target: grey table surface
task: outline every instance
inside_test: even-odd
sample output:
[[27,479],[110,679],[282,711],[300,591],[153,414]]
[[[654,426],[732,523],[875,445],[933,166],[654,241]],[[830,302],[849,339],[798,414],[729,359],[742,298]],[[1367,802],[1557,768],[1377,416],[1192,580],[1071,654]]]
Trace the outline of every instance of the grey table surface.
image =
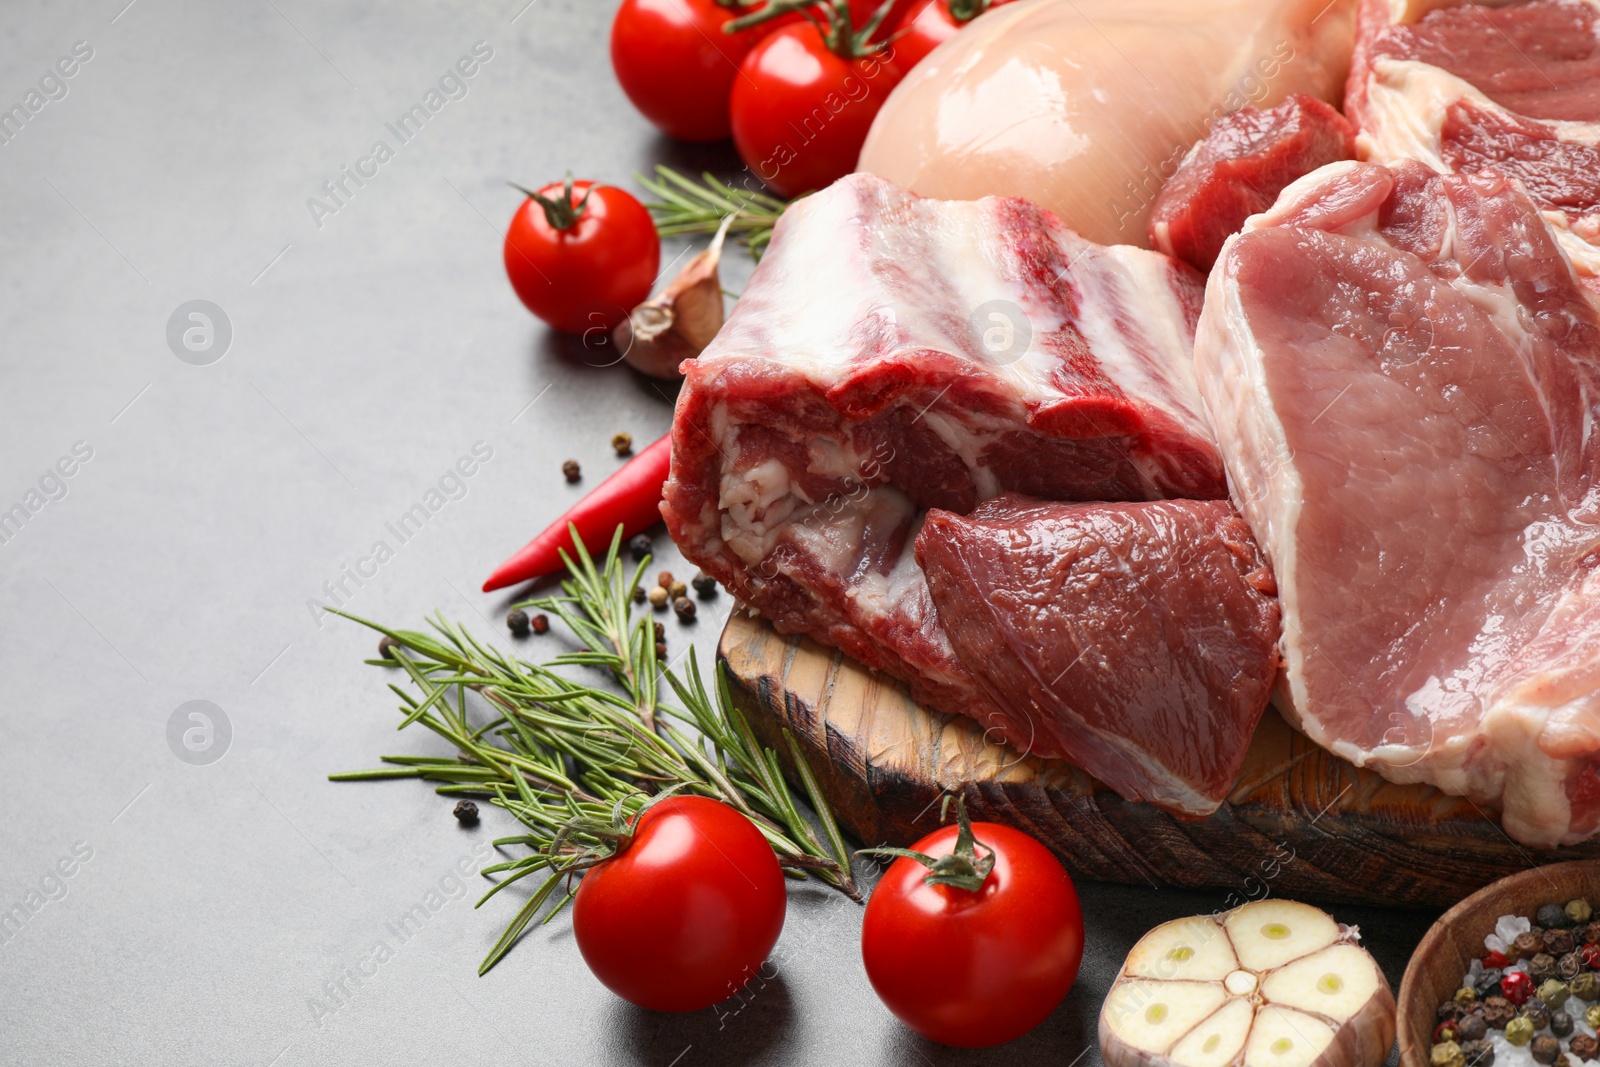
[[[617,465],[606,442],[620,428],[649,441],[669,426],[670,395],[598,354],[550,335],[514,299],[501,269],[500,236],[520,197],[504,183],[549,181],[567,170],[619,183],[656,162],[733,167],[727,148],[685,149],[656,136],[615,87],[605,50],[612,0],[372,3],[355,0],[10,0],[0,8],[0,107],[22,109],[0,135],[0,513],[0,678],[0,1064],[485,1064],[1093,1063],[1097,1007],[1126,949],[1156,921],[1220,907],[1227,893],[1081,884],[1090,938],[1081,978],[1063,1006],[1035,1033],[998,1051],[959,1054],[910,1036],[875,1000],[858,961],[859,909],[819,890],[796,889],[768,983],[719,1008],[684,1016],[651,1015],[612,998],[584,969],[565,921],[536,931],[485,979],[475,966],[520,901],[500,898],[474,912],[488,840],[509,823],[493,811],[476,831],[458,828],[444,800],[419,783],[333,784],[327,772],[371,765],[379,753],[427,751],[428,738],[401,735],[365,630],[316,617],[318,601],[409,626],[435,608],[499,639],[508,598],[476,592],[486,571],[577,497],[557,468],[574,455],[594,482]],[[1431,914],[1347,908],[1395,982]],[[323,189],[381,142],[392,150],[375,175],[333,200]],[[726,596],[690,632],[672,622],[672,646],[712,650]],[[440,107],[403,144],[386,125],[438,90]],[[215,705],[212,733],[180,741],[195,700]],[[482,60],[471,79],[440,81],[475,45]],[[402,540],[391,525],[420,502],[428,518]],[[187,317],[195,300],[210,301],[211,332]],[[490,455],[463,478],[451,472],[475,448]],[[749,268],[734,255],[727,283],[737,290]],[[664,566],[683,565],[661,536]]]

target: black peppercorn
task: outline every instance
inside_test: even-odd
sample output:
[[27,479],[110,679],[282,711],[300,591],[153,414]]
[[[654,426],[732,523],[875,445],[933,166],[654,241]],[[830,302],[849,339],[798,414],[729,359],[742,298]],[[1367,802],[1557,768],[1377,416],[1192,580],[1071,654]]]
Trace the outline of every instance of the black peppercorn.
[[1588,924],[1583,930],[1582,934],[1584,943],[1595,943],[1600,942],[1600,919]]
[[1476,1013],[1471,1013],[1461,1017],[1456,1026],[1458,1040],[1468,1042],[1481,1040],[1487,1036],[1487,1025],[1482,1016]]
[[664,641],[666,636],[664,623],[658,622],[653,623],[655,639],[658,643]]
[[1552,1065],[1561,1052],[1560,1043],[1556,1038],[1549,1036],[1534,1037],[1529,1047],[1533,1059],[1540,1064]]
[[392,659],[391,650],[400,647],[398,642],[392,637],[385,635],[380,640],[378,644],[378,658],[383,659]]
[[655,649],[658,660],[666,660],[668,653],[667,645],[663,642],[656,642]]
[[1559,1037],[1567,1037],[1573,1032],[1575,1024],[1570,1014],[1562,1010],[1556,1010],[1551,1013],[1549,1027],[1552,1033]]
[[1569,952],[1559,957],[1556,963],[1557,976],[1565,981],[1569,981],[1578,975],[1583,969],[1581,957],[1577,952]]
[[1526,964],[1527,974],[1536,986],[1555,976],[1555,959],[1547,953],[1541,952],[1532,957]]
[[694,620],[696,613],[695,603],[687,597],[680,596],[673,601],[673,608],[679,619],[684,622],[690,622]]
[[1474,984],[1474,988],[1480,998],[1495,994],[1499,991],[1499,986],[1504,973],[1498,968],[1487,968],[1480,973]]
[[581,479],[581,468],[577,460],[569,458],[563,462],[561,469],[566,481],[570,483],[575,483]]
[[1550,1008],[1537,998],[1532,998],[1525,1004],[1520,1014],[1533,1023],[1535,1031],[1546,1029],[1549,1025],[1550,1019]]
[[512,634],[519,637],[527,636],[530,630],[530,619],[526,612],[520,609],[514,609],[506,615],[506,623]]
[[479,817],[478,806],[471,800],[462,800],[456,804],[453,810],[453,815],[463,827],[477,824]]
[[1557,928],[1565,928],[1570,925],[1570,921],[1565,911],[1564,904],[1544,904],[1537,910],[1534,919],[1538,926],[1548,929]]
[[646,602],[647,596],[646,589],[642,586],[637,586],[633,592],[633,599],[636,604],[642,604]]
[[1474,1040],[1462,1043],[1460,1047],[1466,1067],[1492,1067],[1494,1060],[1493,1048],[1487,1040]]
[[1499,1030],[1503,1030],[1507,1024],[1516,1017],[1516,1010],[1507,999],[1501,996],[1490,996],[1483,1001],[1483,1018],[1489,1027]]
[[698,572],[692,580],[691,584],[699,596],[703,599],[709,599],[715,596],[717,592],[717,583],[715,579],[703,572]]
[[628,549],[633,559],[638,563],[651,554],[653,546],[650,538],[644,534],[639,534],[630,539],[628,543]]
[[1512,944],[1513,955],[1515,959],[1526,959],[1539,953],[1543,949],[1542,931],[1527,931],[1517,935]]
[[1583,1060],[1588,1060],[1600,1057],[1600,1041],[1595,1037],[1585,1034],[1577,1034],[1572,1037],[1569,1043],[1569,1051],[1573,1056]]
[[1544,951],[1553,956],[1559,957],[1573,951],[1574,945],[1574,940],[1572,931],[1565,929],[1552,929],[1546,931],[1543,937],[1543,943]]

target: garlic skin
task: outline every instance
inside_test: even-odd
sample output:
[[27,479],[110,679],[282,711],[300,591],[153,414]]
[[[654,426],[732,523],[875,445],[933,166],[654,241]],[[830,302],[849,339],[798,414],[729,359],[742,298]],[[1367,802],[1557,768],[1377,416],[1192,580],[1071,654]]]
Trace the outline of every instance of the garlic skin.
[[1221,914],[1180,919],[1154,928],[1134,947],[1106,998],[1099,1020],[1099,1039],[1105,1062],[1115,1067],[1380,1067],[1395,1037],[1395,999],[1379,966],[1359,944],[1357,930],[1341,926],[1317,907],[1269,898]]
[[616,327],[613,337],[628,364],[648,376],[668,380],[681,379],[681,362],[696,357],[714,338],[726,320],[719,271],[720,257],[729,224],[727,219],[708,248],[693,257],[666,288],[634,309],[628,318]]

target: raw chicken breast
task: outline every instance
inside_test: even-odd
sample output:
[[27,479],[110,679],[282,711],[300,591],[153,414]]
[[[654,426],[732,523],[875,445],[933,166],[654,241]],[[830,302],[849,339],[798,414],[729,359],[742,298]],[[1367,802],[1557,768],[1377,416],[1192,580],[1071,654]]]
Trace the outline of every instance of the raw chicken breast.
[[1340,99],[1353,41],[1354,0],[1026,0],[992,9],[920,63],[886,101],[863,148],[859,167],[927,196],[962,200],[1000,194],[1030,199],[1093,242],[1147,246],[1147,223],[1154,198],[1191,146],[1206,136],[1214,120],[1248,105],[1271,107],[1297,91],[1334,103]]

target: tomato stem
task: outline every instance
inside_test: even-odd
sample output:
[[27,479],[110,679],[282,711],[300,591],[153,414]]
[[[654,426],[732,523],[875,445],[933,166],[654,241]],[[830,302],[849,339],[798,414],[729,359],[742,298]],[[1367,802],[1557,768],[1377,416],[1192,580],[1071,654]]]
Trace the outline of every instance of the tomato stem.
[[[991,5],[991,0],[944,0],[948,11],[954,21],[963,24],[968,22],[985,12]],[[933,0],[937,3],[941,0]]]
[[854,29],[847,0],[769,0],[761,9],[724,24],[724,32],[735,33],[792,12],[797,12],[816,28],[829,49],[844,59],[864,58],[886,51],[889,41],[873,41],[874,37],[891,11],[896,0],[885,0],[859,31]]
[[[964,797],[957,796],[958,835],[954,849],[950,854],[937,858],[913,850],[887,847],[861,850],[857,855],[880,855],[911,859],[927,867],[930,871],[923,879],[925,885],[943,885],[971,892],[979,891],[995,866],[994,849],[976,840],[965,806]],[[977,851],[980,846],[986,854],[980,856]]]
[[513,182],[507,183],[541,206],[548,224],[555,230],[564,231],[573,228],[585,212],[593,187],[585,191],[581,201],[573,202],[574,183],[572,176],[569,171],[564,180],[563,194],[560,199],[550,198]]

